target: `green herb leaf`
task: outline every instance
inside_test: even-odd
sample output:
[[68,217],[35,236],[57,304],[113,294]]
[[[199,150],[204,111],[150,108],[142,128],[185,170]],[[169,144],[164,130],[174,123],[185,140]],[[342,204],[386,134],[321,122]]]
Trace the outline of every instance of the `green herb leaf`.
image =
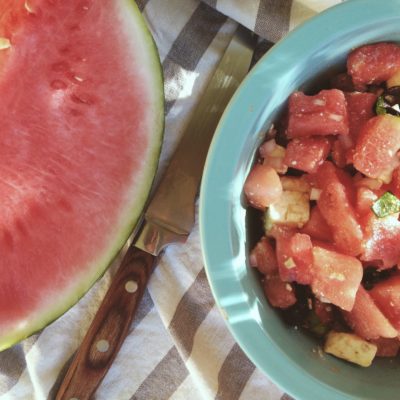
[[377,200],[373,203],[372,208],[373,211],[377,217],[382,218],[387,216],[393,214],[400,212],[400,201],[395,195],[390,192],[386,192]]
[[389,114],[396,116],[400,116],[400,86],[395,86],[387,89],[379,96],[375,104],[375,111],[377,115]]
[[384,100],[383,96],[379,96],[376,102],[375,109],[376,114],[379,115],[383,115],[387,113],[385,100]]

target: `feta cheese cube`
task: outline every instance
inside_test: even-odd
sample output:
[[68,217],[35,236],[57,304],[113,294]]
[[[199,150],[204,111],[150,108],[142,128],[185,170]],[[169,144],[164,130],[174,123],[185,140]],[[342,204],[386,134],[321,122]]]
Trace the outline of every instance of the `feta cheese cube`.
[[377,352],[377,346],[365,340],[354,334],[348,333],[331,331],[328,335],[324,347],[324,351],[337,357],[359,365],[365,367],[370,366]]
[[308,192],[304,192],[289,190],[284,190],[279,200],[267,209],[265,217],[265,225],[267,232],[274,224],[279,224],[297,227],[301,227],[310,219],[310,211],[309,194]]
[[301,177],[285,176],[281,176],[280,178],[283,190],[294,191],[296,191],[304,193],[310,193],[311,189],[310,185],[309,184],[305,179]]

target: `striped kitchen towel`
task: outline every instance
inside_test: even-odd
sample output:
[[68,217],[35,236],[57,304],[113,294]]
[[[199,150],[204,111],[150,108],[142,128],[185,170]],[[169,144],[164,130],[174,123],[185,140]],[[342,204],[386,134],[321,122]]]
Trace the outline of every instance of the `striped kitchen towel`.
[[[96,393],[96,400],[110,400],[217,399],[221,400],[250,399],[285,400],[290,399],[252,364],[230,334],[212,298],[202,261],[198,226],[196,224],[187,242],[169,246],[159,261],[129,334],[111,369]],[[265,49],[277,41],[296,25],[324,9],[341,1],[334,0],[136,0],[147,21],[158,47],[165,75],[166,117],[165,139],[160,166],[162,170],[168,161],[204,89],[238,24],[242,24],[254,31],[264,40],[261,49]],[[53,399],[61,380],[109,285],[116,268],[116,262],[78,304],[41,332],[0,354],[0,400]]]

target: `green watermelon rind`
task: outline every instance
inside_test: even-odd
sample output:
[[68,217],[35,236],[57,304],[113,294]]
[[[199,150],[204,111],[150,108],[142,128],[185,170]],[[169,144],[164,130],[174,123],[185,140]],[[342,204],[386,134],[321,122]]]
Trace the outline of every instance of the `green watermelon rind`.
[[121,215],[121,228],[113,243],[103,253],[91,268],[87,268],[91,273],[84,279],[80,278],[78,282],[72,283],[70,289],[64,291],[64,296],[59,296],[60,300],[55,302],[49,297],[47,305],[23,326],[19,326],[0,334],[0,352],[18,343],[24,339],[38,332],[56,320],[77,303],[98,280],[102,277],[109,266],[120,253],[136,226],[139,220],[155,177],[163,140],[164,126],[164,85],[162,67],[159,57],[157,47],[144,19],[134,0],[121,0],[126,6],[126,11],[131,13],[132,22],[140,28],[141,38],[134,37],[136,41],[143,40],[147,50],[146,55],[149,60],[149,70],[153,70],[152,76],[154,84],[154,90],[153,95],[156,100],[153,104],[154,118],[155,123],[151,140],[151,149],[149,153],[146,171],[141,180],[141,189],[137,191],[140,194],[133,199],[131,207],[127,208],[125,215]]

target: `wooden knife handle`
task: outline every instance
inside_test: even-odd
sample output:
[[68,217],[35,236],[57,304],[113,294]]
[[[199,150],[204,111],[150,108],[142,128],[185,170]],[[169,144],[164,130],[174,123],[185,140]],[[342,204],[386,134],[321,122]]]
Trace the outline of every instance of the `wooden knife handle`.
[[113,362],[126,336],[155,264],[155,257],[137,248],[130,246],[108,290],[92,323],[69,368],[56,396],[56,400],[65,400],[76,399],[83,400],[91,398]]

